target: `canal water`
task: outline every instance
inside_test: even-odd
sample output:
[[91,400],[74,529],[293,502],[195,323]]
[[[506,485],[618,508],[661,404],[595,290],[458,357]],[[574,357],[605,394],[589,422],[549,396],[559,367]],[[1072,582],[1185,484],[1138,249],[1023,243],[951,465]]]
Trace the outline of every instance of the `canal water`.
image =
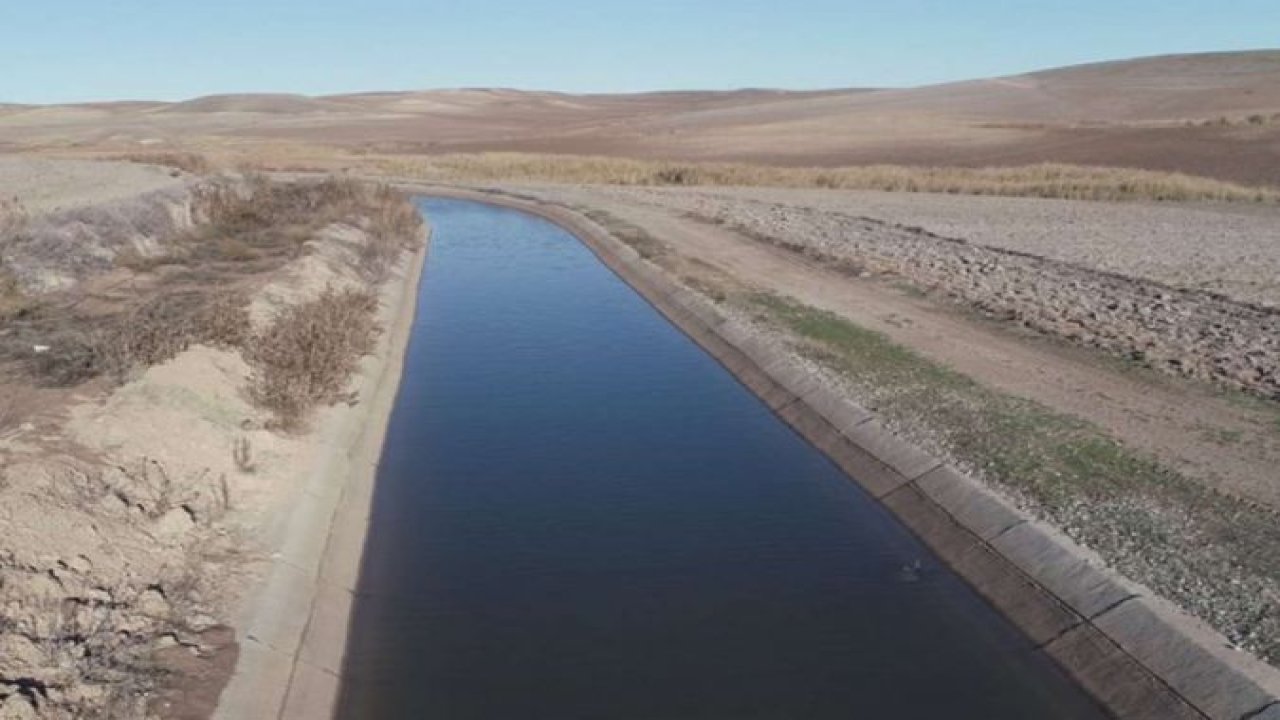
[[351,630],[338,715],[353,720],[761,720],[883,718],[1051,719],[1104,717],[1092,702],[879,506],[617,277],[568,232],[530,215],[470,202],[430,199],[420,201],[434,228],[407,365],[383,454]]

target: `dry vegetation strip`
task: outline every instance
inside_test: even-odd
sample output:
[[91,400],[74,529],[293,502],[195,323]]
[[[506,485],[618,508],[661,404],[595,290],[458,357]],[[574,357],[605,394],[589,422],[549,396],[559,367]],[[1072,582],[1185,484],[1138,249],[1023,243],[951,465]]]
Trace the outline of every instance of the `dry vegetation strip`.
[[773,295],[753,295],[734,302],[764,326],[784,332],[797,351],[852,387],[856,396],[900,427],[923,429],[950,457],[1022,501],[1030,509],[1102,556],[1109,564],[1202,618],[1235,642],[1273,663],[1280,662],[1280,558],[1273,550],[1280,545],[1280,522],[1268,509],[1212,491],[1128,449],[1091,424],[1055,412],[1036,403],[996,392],[836,315]]
[[1005,168],[914,167],[882,165],[835,168],[790,168],[742,164],[667,162],[604,157],[489,153],[482,154],[411,157],[385,156],[363,160],[385,174],[439,181],[533,181],[663,186],[762,186],[1011,196],[1111,201],[1202,201],[1268,203],[1280,202],[1280,188],[1253,187],[1183,174],[1129,169],[1047,164]]
[[139,164],[165,166],[179,171],[197,175],[206,175],[213,171],[214,167],[207,157],[200,153],[176,151],[172,152],[138,153],[128,153],[117,157],[118,159]]

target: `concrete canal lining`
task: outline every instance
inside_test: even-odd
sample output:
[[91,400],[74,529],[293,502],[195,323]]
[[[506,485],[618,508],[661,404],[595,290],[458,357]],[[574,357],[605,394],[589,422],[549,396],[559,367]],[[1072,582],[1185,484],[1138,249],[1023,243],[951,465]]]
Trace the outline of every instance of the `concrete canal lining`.
[[429,233],[418,252],[410,253],[383,291],[379,321],[385,329],[375,354],[365,361],[354,384],[361,402],[330,415],[316,431],[325,450],[314,459],[280,542],[273,555],[263,584],[249,600],[238,623],[240,655],[234,675],[221,696],[214,718],[221,720],[280,719],[312,720],[331,716],[336,698],[350,615],[368,521],[378,462],[400,381],[413,324],[419,287],[430,240]]
[[778,415],[882,503],[985,598],[1119,718],[1210,718],[1214,720],[1280,720],[1280,671],[1229,647],[1225,639],[1146,590],[1112,573],[1064,536],[1029,518],[971,478],[894,436],[870,413],[837,395],[779,350],[758,340],[750,330],[721,316],[711,303],[683,286],[596,223],[568,209],[503,194],[405,184],[405,189],[430,195],[483,202],[532,213],[561,226],[584,242],[605,264],[765,402]]

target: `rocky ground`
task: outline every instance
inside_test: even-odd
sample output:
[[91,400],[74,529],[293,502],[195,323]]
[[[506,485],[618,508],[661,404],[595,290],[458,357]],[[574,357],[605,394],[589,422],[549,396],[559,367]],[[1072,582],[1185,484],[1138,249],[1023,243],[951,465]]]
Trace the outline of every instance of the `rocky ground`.
[[[973,244],[1030,255],[1190,290],[1205,290],[1247,303],[1280,306],[1280,208],[1264,205],[1200,203],[1196,204],[1091,202],[1044,199],[851,191],[839,192],[753,188],[702,191],[696,195],[830,212],[877,220],[890,225],[920,228],[939,237],[962,239]],[[681,194],[657,189],[651,196],[666,202]],[[643,191],[634,191],[635,198],[651,194]]]
[[[673,210],[803,254],[855,276],[896,276],[922,289],[938,292],[988,315],[1181,376],[1221,383],[1266,397],[1280,398],[1280,213],[1263,209],[1148,208],[1061,201],[900,195],[889,201],[884,194],[765,191],[683,191],[609,188],[592,190],[607,197]],[[1204,262],[1207,255],[1223,255],[1235,262]],[[918,206],[921,220],[909,213]]]

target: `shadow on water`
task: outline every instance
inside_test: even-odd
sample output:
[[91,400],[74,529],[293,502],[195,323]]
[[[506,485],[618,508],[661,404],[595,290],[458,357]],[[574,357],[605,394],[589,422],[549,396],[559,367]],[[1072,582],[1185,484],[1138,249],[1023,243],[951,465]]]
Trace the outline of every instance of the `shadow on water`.
[[741,720],[807,718],[1102,718],[1089,700],[879,506],[606,268],[570,234],[541,219],[468,201],[423,200],[435,229],[405,373],[384,451],[352,627],[340,705],[341,718]]

